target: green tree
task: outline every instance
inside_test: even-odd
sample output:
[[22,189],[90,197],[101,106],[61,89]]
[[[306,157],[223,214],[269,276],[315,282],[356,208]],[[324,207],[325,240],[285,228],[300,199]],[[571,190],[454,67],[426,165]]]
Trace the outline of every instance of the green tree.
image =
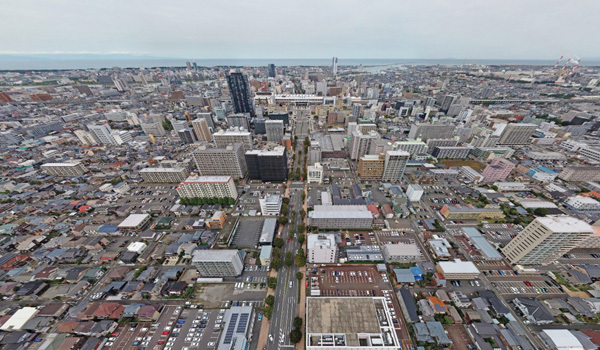
[[301,329],[303,322],[302,318],[300,317],[295,317],[293,321],[293,327],[296,329]]
[[170,121],[165,119],[165,120],[162,121],[162,125],[163,127],[166,131],[170,131],[173,130],[173,126],[171,122]]
[[290,198],[288,197],[284,197],[282,201],[284,204],[289,204],[290,200]]
[[536,208],[533,212],[536,216],[540,216],[543,217],[549,214],[549,210],[546,208]]
[[285,255],[284,264],[288,267],[289,267],[294,263],[294,259],[292,253],[288,251]]
[[296,274],[296,278],[300,281],[301,281],[304,275],[303,276],[302,272],[297,272]]
[[272,289],[275,289],[277,285],[277,278],[273,277],[268,277],[267,284],[268,287]]
[[296,256],[294,260],[295,264],[299,267],[302,267],[306,265],[306,258],[304,254],[302,247],[300,247],[297,252]]
[[228,204],[231,206],[235,204],[236,200],[234,198],[230,197],[228,199]]
[[263,308],[263,314],[267,319],[271,319],[273,311],[273,307],[271,306],[265,305]]
[[286,204],[282,204],[281,211],[281,215],[286,216],[289,214],[289,206]]
[[282,264],[281,259],[277,257],[278,258],[273,258],[271,261],[270,267],[276,271],[277,271],[281,268]]
[[306,213],[304,209],[302,207],[299,211],[302,218],[303,220],[305,217]]
[[276,237],[273,241],[273,246],[278,248],[282,248],[285,242],[282,237]]
[[265,299],[265,304],[270,305],[268,306],[273,306],[275,301],[275,299],[274,295],[268,295]]
[[297,329],[293,329],[290,333],[290,341],[295,344],[301,341],[302,337],[302,333],[301,330]]
[[301,233],[297,236],[297,241],[301,244],[303,244],[305,240],[305,235]]
[[289,220],[288,219],[286,216],[280,216],[278,219],[278,223],[282,225],[283,225],[287,224]]
[[301,195],[302,200],[304,201],[306,199],[306,195],[305,192],[302,192]]

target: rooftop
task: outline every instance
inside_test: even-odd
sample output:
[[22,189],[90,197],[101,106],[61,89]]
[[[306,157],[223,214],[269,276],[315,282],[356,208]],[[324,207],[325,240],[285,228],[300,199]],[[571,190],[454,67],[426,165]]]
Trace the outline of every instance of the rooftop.
[[117,226],[120,227],[135,227],[142,223],[142,222],[151,215],[148,214],[131,214]]
[[595,231],[593,227],[581,220],[573,217],[563,216],[548,216],[544,217],[538,217],[536,220],[546,227],[554,232],[559,232],[571,233],[576,232],[585,233],[589,232],[592,233]]

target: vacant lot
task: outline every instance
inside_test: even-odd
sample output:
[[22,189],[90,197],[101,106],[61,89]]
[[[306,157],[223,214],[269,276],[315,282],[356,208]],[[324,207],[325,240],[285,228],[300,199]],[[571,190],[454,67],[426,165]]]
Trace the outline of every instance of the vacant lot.
[[461,325],[450,325],[443,327],[448,331],[448,335],[453,344],[452,348],[459,350],[468,350],[468,345],[473,345],[472,341],[471,341],[465,328]]
[[460,160],[444,159],[439,162],[445,165],[449,168],[452,167],[456,167],[469,166],[474,169],[474,170],[479,171],[483,170],[485,168],[485,164],[483,164],[477,161],[473,160]]

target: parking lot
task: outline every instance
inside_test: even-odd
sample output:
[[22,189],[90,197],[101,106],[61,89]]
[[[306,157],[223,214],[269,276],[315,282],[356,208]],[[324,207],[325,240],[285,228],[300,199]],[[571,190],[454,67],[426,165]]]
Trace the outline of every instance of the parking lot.
[[258,244],[264,220],[264,217],[240,217],[238,226],[235,232],[235,236],[232,242],[232,246],[239,247],[254,248]]
[[345,265],[341,266],[317,266],[312,269],[311,274],[311,282],[320,289],[322,295],[326,296],[341,295],[373,295],[373,291],[377,295],[382,296],[381,290],[386,289],[390,289],[390,284],[387,275],[383,272],[377,271],[376,267],[372,265]]
[[494,281],[492,283],[499,292],[503,294],[527,294],[532,295],[555,294],[564,294],[562,288],[557,286],[552,283],[553,281],[546,280],[528,281],[530,280],[521,281]]

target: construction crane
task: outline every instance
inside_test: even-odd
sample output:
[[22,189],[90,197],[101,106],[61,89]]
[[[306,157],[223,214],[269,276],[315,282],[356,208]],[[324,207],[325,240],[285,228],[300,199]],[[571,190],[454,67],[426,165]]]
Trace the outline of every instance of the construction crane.
[[561,56],[557,61],[549,74],[549,75],[553,75],[555,72],[558,66],[562,60],[564,56]]

